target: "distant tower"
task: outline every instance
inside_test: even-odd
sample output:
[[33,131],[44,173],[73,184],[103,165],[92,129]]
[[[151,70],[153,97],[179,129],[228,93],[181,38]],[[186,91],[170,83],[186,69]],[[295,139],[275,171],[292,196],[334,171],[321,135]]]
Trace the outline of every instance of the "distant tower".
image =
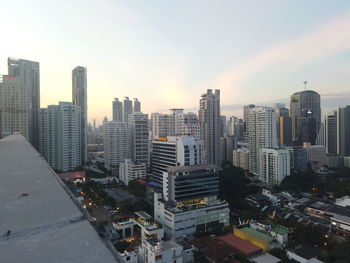
[[200,134],[201,138],[204,142],[204,146],[206,159],[206,164],[214,164],[219,167],[221,165],[220,160],[220,143],[219,139],[221,127],[220,129],[221,122],[220,119],[220,90],[217,90],[213,93],[212,89],[208,89],[206,94],[205,92],[201,97],[199,111],[198,115],[200,127]]
[[276,122],[275,109],[268,107],[255,107],[250,110],[249,116],[248,127],[249,138],[250,162],[250,171],[254,173],[258,173],[260,158],[259,154],[262,148],[277,148],[276,129]]
[[[310,90],[305,90],[300,92],[297,92],[291,95],[290,109],[290,113],[292,124],[292,139],[297,145],[301,145],[305,142],[310,142],[311,144],[315,144],[317,134],[320,128],[321,122],[320,94],[314,91]],[[307,82],[304,82],[305,88]]]
[[130,113],[131,114],[133,110],[132,101],[128,98],[130,97],[125,97],[123,103],[124,103],[123,108],[123,121],[127,123],[128,123],[128,119]]
[[104,145],[104,149],[105,167],[109,169],[114,168],[119,166],[119,163],[123,163],[127,157],[127,128],[125,122],[117,121],[109,121],[105,120],[103,125],[104,125],[103,131]]
[[81,164],[84,166],[87,159],[87,68],[79,66],[72,70],[72,100],[73,104],[80,107],[81,109]]
[[134,98],[133,112],[141,112],[141,102],[136,98]]
[[148,115],[138,112],[136,112],[129,115],[128,132],[128,158],[135,162],[143,163],[148,165],[149,161],[149,136],[148,119]]
[[113,116],[113,120],[115,121],[123,121],[123,103],[117,98],[116,97],[112,103]]

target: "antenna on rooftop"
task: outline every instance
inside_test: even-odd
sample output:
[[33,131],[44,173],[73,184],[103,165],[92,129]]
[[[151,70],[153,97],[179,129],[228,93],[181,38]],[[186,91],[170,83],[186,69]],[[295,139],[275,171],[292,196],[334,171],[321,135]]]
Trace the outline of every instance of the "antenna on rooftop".
[[304,86],[304,90],[306,90],[307,81],[305,81],[303,82]]

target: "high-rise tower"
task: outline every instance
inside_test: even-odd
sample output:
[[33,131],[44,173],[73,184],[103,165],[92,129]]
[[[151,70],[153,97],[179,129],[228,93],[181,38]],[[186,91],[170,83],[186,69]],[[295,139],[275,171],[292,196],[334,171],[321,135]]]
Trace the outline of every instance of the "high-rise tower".
[[117,98],[116,97],[112,103],[113,116],[113,120],[115,121],[123,121],[123,103]]
[[80,121],[81,127],[81,164],[84,165],[87,159],[87,68],[79,66],[74,68],[72,72],[72,100],[73,104],[80,107],[81,111],[81,123]]
[[[1,86],[9,88],[8,84],[12,84],[11,89],[7,94],[3,94],[4,101],[0,102],[2,109],[0,114],[3,115],[2,119],[11,117],[11,121],[7,123],[7,125],[2,127],[2,132],[9,132],[13,131],[20,132],[26,132],[23,134],[37,150],[39,147],[39,121],[40,99],[40,75],[39,64],[40,63],[22,59],[8,58],[8,75],[3,79],[3,83],[0,83]],[[14,109],[16,103],[12,105],[16,100],[18,103],[21,98],[21,105],[17,104],[18,108]],[[5,101],[8,101],[8,106],[4,105]],[[13,92],[15,88],[16,92]]]
[[300,92],[297,92],[291,95],[290,109],[290,113],[292,124],[292,139],[296,144],[301,145],[305,142],[310,142],[311,144],[315,144],[317,134],[320,128],[321,122],[320,94],[314,91],[310,90],[305,90]]
[[220,131],[220,90],[217,90],[213,93],[212,89],[208,89],[206,93],[203,94],[200,100],[200,104],[198,116],[199,120],[200,128],[200,134],[201,138],[204,142],[204,146],[206,159],[206,164],[214,164],[217,166],[221,166],[220,159],[220,143],[219,139]]
[[129,114],[131,114],[133,111],[132,101],[128,98],[130,97],[125,97],[123,103],[123,121],[128,124],[128,120]]
[[249,117],[248,128],[249,138],[250,162],[250,171],[254,173],[258,173],[260,158],[260,153],[261,149],[266,148],[277,148],[276,129],[276,124],[275,109],[268,107],[255,107],[250,110]]

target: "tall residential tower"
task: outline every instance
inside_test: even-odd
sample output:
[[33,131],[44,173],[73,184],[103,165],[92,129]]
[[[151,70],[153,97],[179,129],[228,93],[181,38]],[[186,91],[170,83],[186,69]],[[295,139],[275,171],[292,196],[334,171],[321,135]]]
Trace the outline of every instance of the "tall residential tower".
[[22,59],[8,58],[8,75],[3,77],[0,83],[0,132],[4,134],[8,133],[19,132],[28,139],[31,144],[37,149],[39,148],[39,121],[40,99],[40,75],[39,64],[40,63]]
[[206,164],[214,164],[217,166],[221,166],[220,159],[220,143],[219,139],[220,133],[220,124],[221,126],[220,117],[220,90],[215,90],[213,94],[213,89],[208,89],[206,94],[205,92],[201,97],[199,111],[198,115],[200,127],[200,134],[201,138],[204,142],[204,146],[206,159]]
[[81,164],[84,165],[87,160],[87,68],[79,66],[72,70],[72,100],[73,104],[80,107],[81,111],[81,119],[80,123],[81,127]]

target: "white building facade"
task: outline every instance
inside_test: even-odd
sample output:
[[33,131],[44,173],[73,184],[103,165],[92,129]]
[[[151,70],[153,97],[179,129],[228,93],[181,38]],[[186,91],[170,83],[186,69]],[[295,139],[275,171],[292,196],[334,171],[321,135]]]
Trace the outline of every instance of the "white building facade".
[[59,105],[51,105],[40,110],[40,144],[39,148],[41,153],[52,168],[57,170],[64,171],[73,170],[81,165],[81,133],[80,128],[81,112],[80,107],[74,105],[70,102],[59,102]]
[[127,128],[125,122],[117,121],[104,122],[103,133],[104,131],[104,150],[105,168],[110,169],[116,167],[121,163],[124,163],[127,156]]
[[279,185],[285,177],[290,175],[290,154],[288,150],[280,149],[270,149],[264,148],[260,150],[260,158],[259,165],[260,163],[259,175],[259,179],[264,182],[268,184],[275,184]]
[[163,181],[163,173],[167,167],[195,165],[204,164],[204,148],[203,141],[197,140],[193,137],[189,136],[170,136],[166,137],[161,137],[157,139],[152,142],[152,179],[161,185]]
[[123,185],[128,185],[130,181],[132,181],[141,178],[143,179],[146,178],[146,164],[140,163],[133,163],[130,159],[126,159],[125,162],[119,164],[119,179],[125,184]]
[[249,170],[253,173],[258,173],[260,160],[259,156],[261,148],[277,148],[276,128],[276,124],[275,109],[270,107],[254,107],[249,110],[248,129],[248,138],[250,155],[250,162],[249,160],[250,169]]

